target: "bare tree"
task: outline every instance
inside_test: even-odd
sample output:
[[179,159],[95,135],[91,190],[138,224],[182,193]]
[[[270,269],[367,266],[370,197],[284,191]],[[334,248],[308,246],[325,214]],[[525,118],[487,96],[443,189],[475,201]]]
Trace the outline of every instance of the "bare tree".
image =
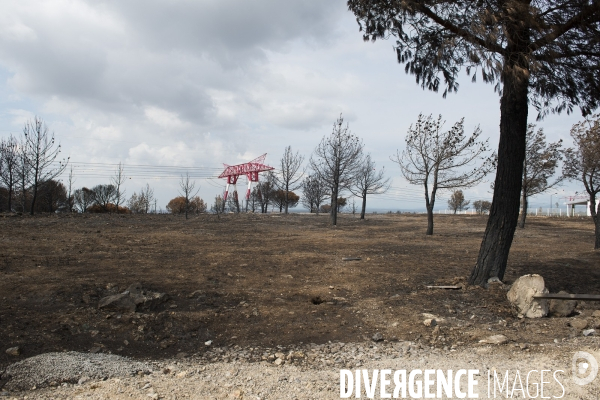
[[[488,149],[488,140],[482,142],[478,141],[481,131],[478,126],[468,138],[464,132],[464,118],[454,124],[450,130],[442,132],[443,123],[441,115],[435,121],[431,115],[427,117],[420,114],[414,128],[411,124],[406,137],[406,148],[400,155],[399,151],[391,160],[398,163],[405,178],[412,184],[423,186],[428,217],[427,235],[433,235],[433,212],[436,196],[438,190],[472,187],[482,181],[485,177],[495,166],[495,156],[489,157],[486,153]],[[474,167],[466,172],[465,167]]]
[[524,228],[527,214],[528,202],[529,197],[542,193],[560,184],[565,178],[563,174],[552,181],[551,178],[554,174],[558,164],[563,159],[562,140],[554,143],[547,143],[545,134],[541,128],[535,132],[535,125],[529,123],[528,127],[526,141],[526,154],[523,167],[523,179],[521,193],[522,196],[521,201],[522,210],[518,225],[520,228]]
[[50,134],[47,126],[40,117],[35,117],[33,121],[28,121],[25,125],[23,132],[24,138],[24,152],[26,156],[30,172],[30,184],[33,192],[30,209],[30,213],[33,215],[39,187],[45,182],[55,178],[63,172],[66,167],[68,160],[61,160],[56,164],[56,160],[61,150],[61,145],[55,146],[55,142],[54,133]]
[[6,186],[7,192],[7,202],[8,212],[13,210],[12,200],[14,196],[15,188],[18,179],[19,163],[20,158],[19,153],[22,150],[19,145],[18,141],[14,136],[10,135],[7,139],[2,139],[0,142],[0,181]]
[[186,173],[185,178],[182,176],[179,184],[180,186],[180,195],[185,198],[185,218],[188,219],[188,212],[190,208],[190,200],[198,194],[199,189],[194,192],[195,186],[195,181],[190,181],[189,174],[190,173]]
[[[112,211],[115,200],[116,192],[116,188],[111,184],[108,185],[102,184],[94,186],[91,190],[93,197],[93,203],[101,207],[104,212],[108,212]],[[114,211],[118,213],[118,207]]]
[[367,195],[376,195],[385,193],[389,188],[389,178],[384,178],[384,170],[383,168],[377,172],[374,160],[373,162],[369,153],[362,161],[361,167],[356,177],[354,185],[350,187],[350,191],[356,196],[362,198],[362,206],[360,219],[364,219],[365,217]]
[[573,126],[570,133],[575,145],[574,149],[569,148],[565,152],[565,159],[563,169],[564,175],[570,179],[577,180],[583,183],[585,189],[589,196],[589,210],[595,225],[595,244],[594,249],[600,249],[600,211],[597,201],[597,196],[600,191],[600,113],[590,118]]
[[305,157],[296,152],[294,155],[291,146],[287,146],[280,161],[280,169],[275,176],[277,180],[279,188],[285,193],[285,214],[288,214],[288,204],[290,204],[288,197],[288,193],[292,192],[300,188],[301,184],[302,174],[301,167]]
[[473,206],[478,214],[483,214],[489,211],[491,207],[491,202],[483,200],[478,200],[473,202]]
[[455,215],[458,211],[467,210],[470,203],[470,201],[467,201],[465,198],[462,190],[454,190],[451,195],[450,199],[448,201],[448,206],[453,211]]
[[20,211],[25,212],[27,211],[27,207],[30,177],[31,177],[31,165],[26,151],[24,146],[25,138],[22,138],[20,146],[22,147],[18,153],[19,160],[18,163],[18,179],[19,189]]
[[124,173],[124,166],[120,161],[116,169],[115,174],[111,179],[112,184],[115,188],[114,197],[114,203],[116,207],[117,214],[120,205],[125,202],[125,191],[123,187],[125,182],[127,178]]
[[309,175],[303,180],[302,185],[303,196],[301,198],[301,203],[312,212],[314,212],[318,215],[321,205],[328,197],[329,190],[317,176],[313,175]]
[[264,176],[263,181],[259,182],[256,187],[258,194],[258,200],[260,205],[261,213],[267,213],[268,207],[272,202],[275,196],[277,190],[276,183],[276,179],[274,174],[272,171],[268,171]]
[[80,213],[86,212],[88,208],[94,203],[95,196],[93,191],[85,187],[75,190],[73,195],[74,199],[74,204]]
[[211,207],[211,211],[215,214],[216,214],[218,218],[220,218],[220,214],[224,211],[224,204],[223,198],[220,194],[215,197],[214,203]]
[[256,186],[251,190],[250,197],[247,202],[246,206],[246,210],[250,209],[251,212],[256,212],[260,204],[260,199],[259,194],[260,194]]
[[68,178],[68,189],[67,204],[68,212],[73,212],[74,202],[74,198],[72,190],[75,180],[73,174],[73,166],[71,165]]
[[146,184],[145,188],[142,188],[141,192],[140,192],[143,199],[144,211],[145,213],[149,213],[151,208],[151,206],[155,199],[154,196],[154,192],[152,188],[150,188],[149,184]]
[[328,137],[324,137],[315,150],[313,155],[310,160],[310,165],[315,174],[331,191],[331,206],[330,219],[331,225],[336,225],[338,210],[337,202],[339,194],[351,186],[360,170],[363,146],[362,141],[356,136],[350,133],[348,124],[343,127],[343,118],[341,114],[334,124],[332,133]]

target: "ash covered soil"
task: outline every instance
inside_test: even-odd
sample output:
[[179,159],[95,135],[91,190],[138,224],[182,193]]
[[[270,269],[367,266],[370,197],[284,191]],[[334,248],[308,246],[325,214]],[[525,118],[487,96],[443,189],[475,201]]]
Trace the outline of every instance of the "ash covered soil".
[[[102,396],[100,387],[112,387],[117,394],[121,384],[139,391],[125,396],[169,396],[168,386],[181,382],[181,394],[199,398],[194,391],[204,385],[215,384],[206,398],[224,396],[275,398],[336,398],[340,368],[362,368],[376,362],[383,368],[394,368],[391,360],[421,354],[412,361],[460,363],[466,356],[480,354],[479,362],[490,367],[500,362],[546,361],[551,364],[567,358],[576,347],[597,351],[599,337],[582,338],[583,323],[587,329],[600,328],[599,303],[580,302],[572,316],[564,318],[518,319],[505,298],[509,285],[522,274],[536,273],[544,276],[549,291],[600,294],[600,253],[593,251],[593,225],[589,219],[529,218],[524,230],[517,230],[504,284],[494,284],[488,289],[467,286],[465,280],[475,263],[486,220],[484,216],[436,215],[434,236],[425,237],[426,217],[421,215],[368,215],[366,222],[345,214],[335,228],[328,226],[326,215],[239,215],[182,217],[167,215],[53,215],[0,217],[0,384],[10,395],[32,383],[37,388],[27,396],[70,397],[78,390]],[[6,371],[15,363],[40,354],[73,352],[99,356],[113,354],[144,362],[149,368],[117,375],[57,377],[18,386]],[[125,301],[100,309],[99,302],[109,296],[122,297],[132,287],[147,297],[140,303],[130,293]],[[491,347],[479,341],[501,333],[509,342]],[[291,388],[316,379],[305,397]],[[461,285],[460,290],[430,290],[426,285]],[[263,379],[265,389],[256,390],[240,384]],[[271,384],[290,391],[269,396]],[[427,327],[423,321],[433,317],[439,323]],[[341,261],[345,257],[360,257],[361,261]]]

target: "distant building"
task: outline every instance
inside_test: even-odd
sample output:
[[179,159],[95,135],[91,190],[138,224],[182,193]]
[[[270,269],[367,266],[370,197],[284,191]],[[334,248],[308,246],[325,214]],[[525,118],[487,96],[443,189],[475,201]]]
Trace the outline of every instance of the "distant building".
[[[586,207],[586,212],[587,216],[591,216],[590,209],[590,203],[589,196],[585,195],[573,195],[575,196],[570,196],[566,198],[567,212],[567,216],[574,216],[575,210],[575,206],[582,205]],[[596,199],[596,209],[598,209],[598,204],[600,204],[600,199]]]

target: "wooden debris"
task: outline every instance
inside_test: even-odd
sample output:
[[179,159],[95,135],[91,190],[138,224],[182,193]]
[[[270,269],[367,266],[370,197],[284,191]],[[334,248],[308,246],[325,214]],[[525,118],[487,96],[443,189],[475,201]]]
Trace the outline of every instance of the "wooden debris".
[[549,299],[566,300],[573,300],[596,301],[600,301],[600,295],[580,294],[573,294],[551,293],[547,293],[543,294],[541,293],[533,296],[535,298]]
[[346,257],[342,258],[342,261],[359,261],[362,259],[359,257]]
[[457,290],[462,289],[462,286],[460,285],[429,285],[431,286],[426,286],[427,289],[440,289]]

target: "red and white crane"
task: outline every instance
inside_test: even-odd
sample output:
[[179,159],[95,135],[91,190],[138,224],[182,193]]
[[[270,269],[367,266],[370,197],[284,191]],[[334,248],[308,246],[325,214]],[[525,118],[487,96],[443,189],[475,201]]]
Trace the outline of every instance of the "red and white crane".
[[227,178],[227,184],[223,200],[226,201],[229,193],[230,185],[233,185],[233,191],[237,201],[237,189],[236,184],[240,175],[247,175],[248,184],[246,196],[246,200],[249,200],[252,187],[252,182],[258,182],[258,173],[273,170],[274,168],[263,163],[267,155],[266,153],[247,163],[230,166],[231,165],[224,164],[225,170],[217,178]]

